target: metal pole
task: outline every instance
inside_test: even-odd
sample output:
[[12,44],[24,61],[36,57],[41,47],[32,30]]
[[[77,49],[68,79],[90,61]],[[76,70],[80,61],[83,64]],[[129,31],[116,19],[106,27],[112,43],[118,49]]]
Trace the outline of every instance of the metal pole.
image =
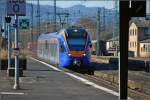
[[58,16],[60,20],[59,25],[60,23],[60,28],[62,28],[62,23],[61,14],[58,14]]
[[11,46],[11,41],[10,28],[10,23],[7,23],[7,28],[8,40],[8,69],[7,70],[9,74],[9,70],[11,67],[11,48],[10,44]]
[[[2,13],[0,17],[0,23],[1,21],[0,26],[2,26]],[[0,8],[0,10],[1,10],[1,9]]]
[[[14,89],[19,89],[20,88],[19,83],[19,59],[18,55],[15,55],[15,80]],[[18,17],[19,16],[15,15],[15,49],[18,49]]]
[[39,0],[37,0],[37,31],[36,38],[36,42],[34,42],[34,49],[37,53],[37,43],[38,37],[40,34],[40,7]]
[[7,37],[7,27],[5,19],[4,21],[4,32],[5,40]]
[[31,40],[30,40],[33,44],[33,4],[31,4]]
[[45,13],[47,14],[47,18],[46,27],[46,32],[48,32],[48,28],[50,27],[48,27],[50,23],[50,13],[49,12]]
[[100,47],[100,10],[102,9],[98,8],[97,17],[97,28],[96,37],[97,41],[96,46],[96,55],[99,56],[100,56],[101,52]]
[[45,29],[47,33],[48,31],[48,12],[47,14],[47,18],[46,25],[46,29]]
[[118,44],[120,43],[116,44],[118,43],[115,43],[115,41],[119,41],[118,38],[118,34],[119,36],[118,31],[119,33],[118,28],[118,2],[120,1],[116,0],[115,2],[115,6],[114,11],[115,9],[115,16],[114,14],[115,20],[115,22],[113,24],[113,45],[115,49],[115,51],[117,54],[115,55],[114,53],[114,56],[118,56]]
[[40,13],[40,4],[39,0],[38,0],[38,4],[39,14],[38,13],[39,17],[38,16],[39,24],[39,36],[41,33],[41,24],[40,26],[41,22],[41,20],[40,16],[41,18]]
[[54,31],[56,31],[56,0],[54,0]]
[[[5,29],[4,27],[5,31],[4,34],[5,32],[5,38],[8,38],[8,35],[6,29],[7,31],[7,27],[6,20],[4,21],[4,25]],[[4,6],[5,10],[4,8],[5,15],[7,15],[7,8],[5,7],[7,7],[5,2],[4,1]]]
[[40,30],[41,32],[40,27],[40,5],[39,0],[38,1],[37,9],[37,13],[38,25],[38,37],[40,34]]
[[120,7],[120,37],[119,41],[120,45],[120,52],[119,67],[119,95],[120,93],[119,97],[119,100],[127,100],[128,94],[128,41],[129,25],[130,15],[128,11],[130,11],[129,6],[129,1],[120,1],[119,5]]
[[105,31],[105,12],[106,14],[105,8],[103,8],[103,31]]

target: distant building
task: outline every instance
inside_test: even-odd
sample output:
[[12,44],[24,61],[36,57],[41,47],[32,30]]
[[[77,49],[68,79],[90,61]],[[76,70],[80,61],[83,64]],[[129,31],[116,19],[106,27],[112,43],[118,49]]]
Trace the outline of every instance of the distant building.
[[130,21],[129,32],[129,47],[128,49],[130,53],[133,53],[133,56],[136,57],[150,57],[150,45],[149,47],[150,43],[150,21],[148,20],[132,20]]
[[[99,44],[100,46],[99,50],[100,49],[101,50],[101,54],[99,55],[106,56],[108,55],[106,48],[106,41],[101,40]],[[92,54],[96,55],[94,54],[96,54],[96,50],[97,40],[92,40]]]
[[[131,57],[150,57],[150,20],[146,20],[140,19],[141,20],[133,19],[135,20],[131,20],[129,24],[129,40],[128,49],[129,53],[127,54]],[[111,55],[117,56],[116,55],[118,54],[119,50],[119,37],[115,37],[115,38],[110,39],[106,41],[106,51]]]
[[117,55],[119,51],[119,37],[114,37],[116,38],[112,38],[106,41],[106,49],[108,54],[110,55],[117,56]]
[[150,57],[150,38],[142,41],[140,41],[140,52],[139,53],[140,57]]

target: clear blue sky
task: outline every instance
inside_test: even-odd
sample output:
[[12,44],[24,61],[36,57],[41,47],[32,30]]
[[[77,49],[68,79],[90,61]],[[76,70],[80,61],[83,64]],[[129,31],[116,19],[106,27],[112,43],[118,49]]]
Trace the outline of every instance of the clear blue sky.
[[[81,0],[82,1],[78,0],[70,0],[72,1],[66,0],[58,0],[56,3],[56,5],[63,8],[70,7],[74,5],[78,5],[78,4],[87,6],[88,7],[105,7],[110,9],[114,8],[114,1],[112,0],[96,0],[98,1],[94,0],[85,0],[87,1]],[[45,1],[47,0],[43,1],[45,0],[40,0],[40,4],[43,5],[53,5],[53,0]],[[27,0],[27,2],[30,2],[31,4],[31,2],[35,4],[37,4],[37,1],[33,0]]]

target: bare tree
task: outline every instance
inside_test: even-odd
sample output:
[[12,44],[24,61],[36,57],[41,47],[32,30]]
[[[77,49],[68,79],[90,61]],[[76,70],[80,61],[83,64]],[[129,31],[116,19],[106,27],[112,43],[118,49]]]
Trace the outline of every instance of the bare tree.
[[86,28],[90,33],[92,37],[92,39],[95,39],[96,27],[96,21],[93,19],[89,17],[83,17],[79,18],[79,20],[77,22],[77,24],[82,26]]
[[[77,24],[82,26],[86,28],[87,30],[88,28],[88,32],[89,31],[91,35],[93,40],[95,40],[95,37],[97,25],[96,18],[95,19],[91,17],[85,17],[87,16],[79,18],[79,21],[78,19]],[[112,24],[108,24],[105,26],[105,30],[103,30],[102,26],[101,29],[101,33],[100,34],[101,40],[107,40],[111,38],[112,36],[113,29],[113,25]]]

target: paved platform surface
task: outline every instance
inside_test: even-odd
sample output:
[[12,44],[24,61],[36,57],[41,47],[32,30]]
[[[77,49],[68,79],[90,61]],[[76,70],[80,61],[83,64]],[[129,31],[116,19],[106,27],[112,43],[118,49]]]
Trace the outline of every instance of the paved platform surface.
[[6,71],[1,71],[0,74],[0,100],[116,100],[119,98],[118,97],[95,88],[91,86],[85,84],[61,72],[57,71],[54,70],[42,64],[30,59],[28,59],[28,62],[27,71],[24,71],[24,77],[21,77],[20,80],[20,85],[21,89],[19,90],[14,90],[12,89],[14,81],[12,80],[15,78],[10,78],[6,77]]

